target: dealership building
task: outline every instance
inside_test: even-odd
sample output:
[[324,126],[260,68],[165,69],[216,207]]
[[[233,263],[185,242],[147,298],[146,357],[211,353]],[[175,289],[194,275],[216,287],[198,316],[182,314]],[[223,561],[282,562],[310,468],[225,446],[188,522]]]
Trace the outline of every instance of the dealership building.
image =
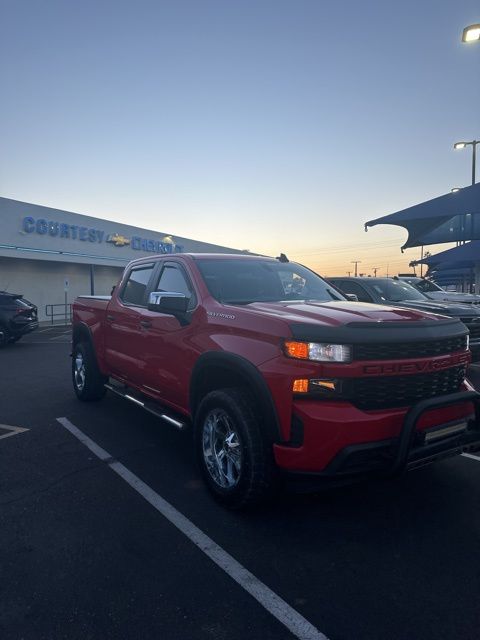
[[0,290],[21,294],[37,306],[40,320],[50,319],[52,312],[59,321],[77,296],[83,294],[105,295],[110,293],[113,285],[117,283],[126,264],[133,259],[156,254],[171,254],[185,252],[245,253],[234,249],[114,222],[79,214],[0,197]]

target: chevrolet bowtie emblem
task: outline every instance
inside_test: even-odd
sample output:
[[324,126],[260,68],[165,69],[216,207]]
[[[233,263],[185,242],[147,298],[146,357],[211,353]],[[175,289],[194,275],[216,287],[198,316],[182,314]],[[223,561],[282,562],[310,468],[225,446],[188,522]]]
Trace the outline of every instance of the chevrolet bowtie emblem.
[[107,236],[106,241],[107,242],[114,244],[116,246],[122,246],[129,245],[130,243],[130,239],[116,233],[115,234],[111,234]]

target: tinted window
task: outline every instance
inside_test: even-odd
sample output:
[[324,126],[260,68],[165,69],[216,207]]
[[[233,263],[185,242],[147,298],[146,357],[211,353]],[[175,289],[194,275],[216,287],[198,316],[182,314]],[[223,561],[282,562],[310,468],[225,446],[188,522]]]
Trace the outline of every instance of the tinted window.
[[22,296],[2,295],[0,293],[0,304],[14,308],[14,307],[21,308],[28,308],[33,305],[21,297]]
[[334,300],[343,300],[342,295],[336,291],[321,278],[313,272],[297,264],[263,260],[245,259],[202,259],[197,261],[198,266],[212,296],[222,302],[236,304],[247,304],[253,302],[270,302],[296,300],[311,300],[323,302]]
[[181,293],[191,298],[189,306],[190,309],[194,307],[196,303],[196,299],[184,273],[179,266],[171,264],[166,264],[163,269],[160,276],[157,287],[155,287],[155,291],[160,291]]
[[370,285],[379,295],[383,299],[381,300],[396,302],[401,301],[414,300],[425,301],[425,296],[407,283],[402,281],[389,279],[372,279]]
[[337,286],[345,293],[352,294],[356,295],[359,301],[366,302],[373,302],[373,299],[371,297],[361,285],[356,282],[348,280],[344,280],[340,281],[336,281]]
[[133,268],[124,287],[121,298],[125,303],[134,305],[145,306],[146,302],[145,299],[146,289],[154,267],[153,263],[144,266]]
[[427,280],[420,280],[410,283],[414,286],[420,291],[423,292],[431,292],[442,291],[442,289],[433,283]]

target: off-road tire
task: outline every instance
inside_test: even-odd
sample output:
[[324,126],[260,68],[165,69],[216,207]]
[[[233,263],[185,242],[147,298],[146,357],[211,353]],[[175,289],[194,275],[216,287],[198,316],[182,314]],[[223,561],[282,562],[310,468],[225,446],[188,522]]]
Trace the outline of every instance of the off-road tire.
[[[105,384],[107,379],[99,370],[93,349],[90,343],[86,342],[80,342],[74,345],[72,356],[72,382],[75,393],[81,401],[94,401],[102,399],[106,392]],[[83,369],[80,368],[83,364]]]
[[[211,392],[202,399],[195,416],[194,427],[194,441],[197,460],[203,477],[210,491],[218,502],[233,509],[241,509],[264,501],[274,494],[276,486],[276,469],[273,457],[272,444],[262,431],[259,419],[259,414],[253,398],[248,391],[241,388],[227,388]],[[221,415],[226,414],[238,438],[241,455],[241,463],[236,485],[232,487],[221,487],[214,478],[208,468],[207,458],[204,451],[204,436],[208,431],[208,420],[219,411]]]
[[0,348],[5,347],[8,343],[9,345],[10,337],[9,333],[6,328],[0,327],[0,331],[2,332],[0,335]]

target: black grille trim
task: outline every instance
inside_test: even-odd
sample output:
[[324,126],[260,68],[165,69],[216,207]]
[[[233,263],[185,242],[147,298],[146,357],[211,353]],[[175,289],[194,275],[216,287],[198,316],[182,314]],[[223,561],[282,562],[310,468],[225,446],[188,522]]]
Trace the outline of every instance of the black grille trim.
[[466,318],[462,319],[462,320],[467,327],[469,331],[471,340],[478,339],[480,338],[480,322],[476,321],[472,322],[470,319]]
[[353,345],[353,358],[355,361],[382,360],[394,360],[414,358],[430,357],[442,355],[446,355],[460,351],[465,351],[467,347],[467,336],[455,336],[455,337],[419,342],[363,344]]
[[342,387],[342,397],[349,400],[359,408],[368,410],[406,406],[411,405],[419,401],[459,391],[466,374],[466,367],[462,365],[439,371],[422,374],[394,376],[360,378],[349,380],[344,379]]

